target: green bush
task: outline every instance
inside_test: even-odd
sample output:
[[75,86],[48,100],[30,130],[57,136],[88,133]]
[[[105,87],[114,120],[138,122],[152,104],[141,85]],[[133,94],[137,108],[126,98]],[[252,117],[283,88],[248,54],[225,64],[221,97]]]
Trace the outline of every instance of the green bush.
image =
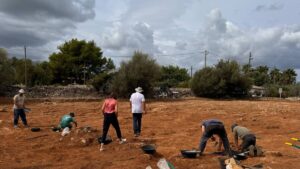
[[146,54],[144,54],[140,52],[135,52],[131,60],[130,61],[121,63],[121,65],[119,70],[114,78],[112,82],[112,91],[121,97],[125,97],[128,98],[133,91],[134,93],[134,89],[139,86],[143,88],[144,92],[143,92],[147,97],[151,97],[153,94],[153,88],[155,83],[159,79],[160,75],[160,67],[156,62],[156,61],[152,59]]
[[208,67],[200,70],[196,72],[192,80],[191,84],[191,88],[193,92],[196,96],[205,97],[217,98],[234,97],[242,97],[247,96],[249,90],[251,86],[251,79],[246,75],[241,72],[240,67],[236,61],[225,61],[221,60],[216,66],[212,67]]
[[101,92],[105,94],[109,94],[110,93],[112,89],[111,88],[111,81],[114,76],[114,73],[101,73],[97,75],[88,83],[92,84],[92,85],[96,90]]
[[300,95],[300,84],[296,84],[294,85],[267,85],[265,86],[266,92],[266,96],[269,97],[279,97],[279,88],[282,88],[282,97],[299,97]]
[[190,78],[187,69],[178,67],[179,66],[168,65],[170,66],[162,66],[161,69],[161,76],[158,83],[158,86],[165,86],[169,88],[174,87],[188,87],[188,82]]

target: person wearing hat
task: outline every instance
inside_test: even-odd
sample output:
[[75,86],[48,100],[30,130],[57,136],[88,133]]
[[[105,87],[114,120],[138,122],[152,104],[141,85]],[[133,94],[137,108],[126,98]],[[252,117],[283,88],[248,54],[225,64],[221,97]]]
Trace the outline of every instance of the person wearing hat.
[[25,93],[24,89],[20,89],[18,92],[18,94],[14,96],[13,100],[14,100],[13,110],[14,112],[14,128],[18,128],[18,125],[19,117],[21,117],[21,119],[25,127],[28,127],[25,111]]
[[133,117],[133,124],[134,136],[136,137],[140,136],[142,123],[142,115],[145,114],[146,114],[146,109],[145,98],[143,94],[142,95],[143,89],[140,87],[136,87],[138,88],[135,88],[136,93],[131,94],[130,101],[130,106]]
[[201,138],[199,146],[200,154],[201,155],[202,155],[205,149],[207,141],[211,138],[213,142],[215,140],[215,136],[218,136],[219,138],[219,148],[220,150],[222,143],[226,153],[230,156],[232,156],[232,153],[230,147],[229,142],[226,131],[224,125],[220,120],[214,119],[207,119],[209,120],[205,120],[202,124],[202,132],[203,134]]
[[[256,144],[256,138],[255,136],[248,128],[240,126],[237,124],[233,124],[231,127],[232,133],[233,131],[234,138],[234,142],[237,148],[241,150],[243,152],[247,151],[251,145],[255,146]],[[238,144],[238,141],[239,137],[242,141],[241,145]]]

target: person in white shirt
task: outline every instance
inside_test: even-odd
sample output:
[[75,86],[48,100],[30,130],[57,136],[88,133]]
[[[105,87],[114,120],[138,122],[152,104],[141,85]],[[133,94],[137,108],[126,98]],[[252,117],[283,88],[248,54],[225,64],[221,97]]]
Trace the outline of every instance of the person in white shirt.
[[27,127],[28,127],[25,111],[25,91],[22,89],[21,88],[18,92],[18,94],[14,96],[13,101],[14,99],[14,104],[13,108],[14,114],[14,127],[17,128],[18,128],[18,124],[19,116],[20,116],[22,121],[26,128]]
[[145,98],[143,94],[142,95],[143,90],[141,87],[137,87],[135,90],[136,92],[131,95],[130,100],[130,105],[131,111],[133,115],[133,128],[135,137],[141,136],[140,135],[141,131],[142,119],[142,114],[146,114],[146,109]]

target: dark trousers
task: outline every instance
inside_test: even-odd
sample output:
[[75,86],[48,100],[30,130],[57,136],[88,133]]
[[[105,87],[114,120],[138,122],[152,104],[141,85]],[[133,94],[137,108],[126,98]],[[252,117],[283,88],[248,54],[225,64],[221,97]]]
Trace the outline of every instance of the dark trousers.
[[242,151],[243,152],[247,151],[249,146],[253,145],[254,147],[256,144],[256,139],[255,135],[251,134],[248,134],[244,136],[242,140],[243,140],[241,145]]
[[227,139],[227,134],[225,129],[223,125],[210,125],[212,126],[207,126],[205,129],[205,131],[202,136],[200,141],[199,148],[201,153],[199,154],[202,154],[206,146],[207,141],[215,134],[219,136],[221,139],[223,143],[224,148],[227,154],[231,156],[232,155],[231,152],[228,137]]
[[14,125],[18,125],[19,117],[20,116],[22,121],[24,125],[27,125],[26,115],[24,109],[14,109]]
[[116,113],[104,113],[103,129],[102,138],[101,142],[104,143],[106,139],[107,134],[111,123],[115,129],[116,133],[117,133],[117,137],[120,139],[122,138],[121,131],[120,129],[118,120],[115,114]]
[[142,119],[142,113],[133,113],[133,124],[134,134],[139,134],[141,133]]

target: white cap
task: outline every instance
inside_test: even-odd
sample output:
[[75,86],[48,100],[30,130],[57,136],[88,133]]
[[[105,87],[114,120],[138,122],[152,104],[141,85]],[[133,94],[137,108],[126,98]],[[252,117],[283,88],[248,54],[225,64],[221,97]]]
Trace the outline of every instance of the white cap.
[[21,89],[17,92],[24,94],[25,93],[24,89]]
[[144,91],[143,90],[141,87],[137,87],[136,89],[135,87],[135,91],[140,93]]

